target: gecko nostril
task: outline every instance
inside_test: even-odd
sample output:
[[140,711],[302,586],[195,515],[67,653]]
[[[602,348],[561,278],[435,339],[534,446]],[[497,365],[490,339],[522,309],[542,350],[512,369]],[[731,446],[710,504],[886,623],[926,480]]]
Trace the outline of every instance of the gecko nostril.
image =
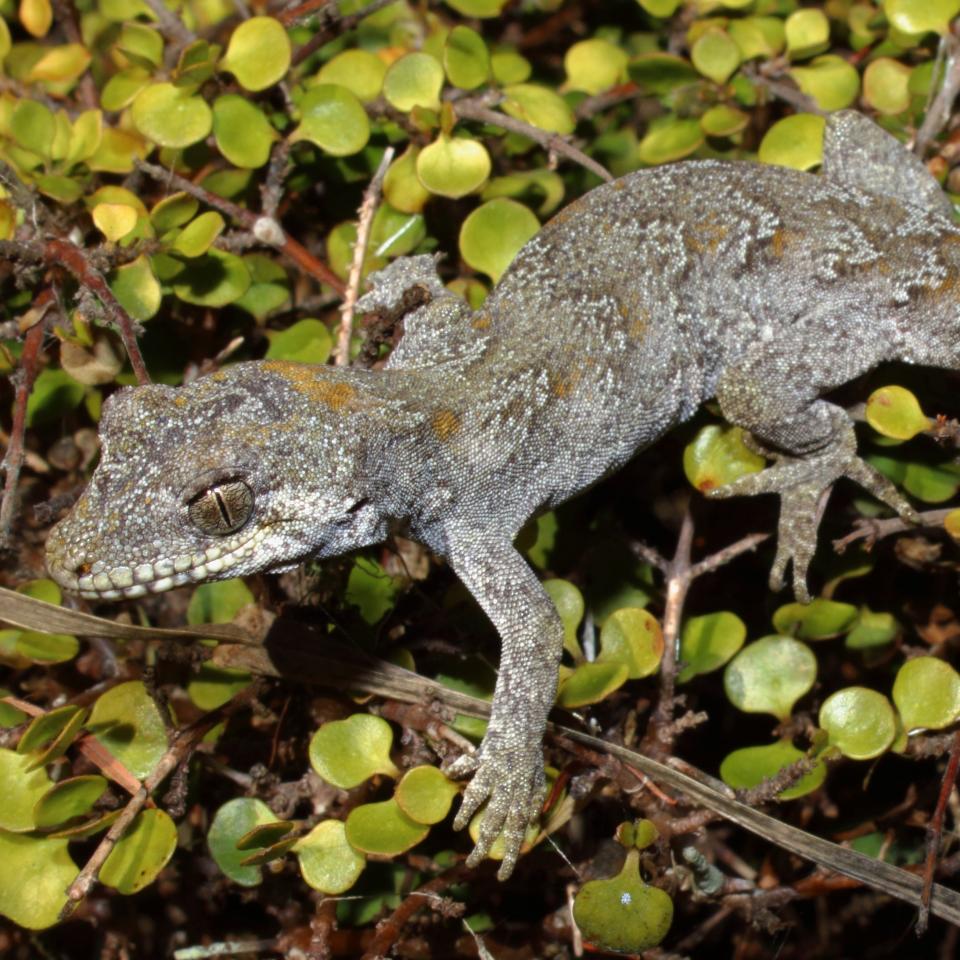
[[83,561],[75,565],[74,572],[79,576],[84,576],[89,574],[92,569],[92,564],[88,561]]

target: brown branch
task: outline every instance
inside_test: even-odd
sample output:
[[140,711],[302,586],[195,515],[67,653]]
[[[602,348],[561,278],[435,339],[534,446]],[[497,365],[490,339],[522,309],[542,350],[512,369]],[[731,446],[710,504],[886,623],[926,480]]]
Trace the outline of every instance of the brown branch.
[[949,798],[954,788],[960,766],[960,729],[954,735],[950,755],[943,778],[936,808],[933,817],[928,825],[926,839],[926,856],[923,874],[923,883],[916,927],[916,933],[919,938],[926,932],[929,923],[930,903],[943,828],[945,812]]
[[45,315],[56,299],[51,288],[42,291],[35,300],[33,309],[38,315],[26,333],[18,372],[15,376],[16,387],[9,443],[0,468],[4,474],[4,486],[0,508],[0,545],[7,546],[10,541],[11,528],[16,500],[16,493],[24,457],[24,442],[27,404],[32,387],[37,375],[39,359],[46,327]]
[[353,328],[354,309],[358,298],[363,266],[369,241],[373,219],[377,208],[384,179],[395,152],[394,147],[387,147],[376,172],[365,191],[359,211],[357,237],[353,250],[353,256],[346,289],[341,307],[341,319],[337,343],[334,353],[335,365],[342,366],[349,364],[350,341]]
[[869,549],[880,539],[896,533],[927,528],[942,528],[945,519],[955,508],[944,508],[919,513],[920,524],[898,517],[879,519],[861,518],[855,522],[854,529],[846,535],[833,541],[833,548],[838,553],[842,553],[850,544],[860,540],[866,540],[865,548]]
[[[301,63],[334,37],[353,29],[359,22],[394,2],[396,0],[376,0],[352,15],[340,17],[331,12],[328,23],[321,23],[316,34],[294,52],[291,64],[295,66]],[[281,22],[288,24],[303,15],[300,11],[305,7],[311,6],[316,7],[310,0],[303,4],[278,15]],[[327,5],[332,11],[336,6],[332,3]],[[309,14],[313,9],[305,11]]]
[[137,159],[135,167],[159,182],[163,182],[196,198],[207,205],[236,220],[253,234],[263,244],[275,247],[315,279],[330,286],[342,296],[345,290],[344,284],[330,269],[285,232],[277,220],[270,216],[261,216],[215,194],[179,175],[160,166]]
[[542,130],[532,125],[492,109],[487,104],[485,100],[478,98],[451,101],[455,113],[459,119],[476,121],[496,126],[508,131],[520,134],[538,143],[551,153],[562,155],[589,170],[605,181],[610,182],[615,178],[606,168],[576,147],[562,136]]
[[167,64],[171,65],[176,62],[181,50],[197,39],[197,35],[188,29],[181,19],[161,0],[145,0],[146,4],[157,19],[157,24],[160,32],[171,41],[164,51],[164,59]]
[[134,330],[134,322],[116,298],[103,276],[93,266],[82,249],[67,240],[53,239],[45,244],[45,257],[49,263],[63,265],[81,285],[96,295],[106,310],[108,317],[116,326],[129,358],[135,375],[140,384],[150,383],[150,378],[141,354]]
[[923,121],[914,139],[913,151],[917,156],[922,158],[931,142],[936,138],[949,121],[953,104],[960,92],[960,41],[952,29],[950,33],[941,38],[937,60],[944,70],[942,83],[932,101],[928,102]]

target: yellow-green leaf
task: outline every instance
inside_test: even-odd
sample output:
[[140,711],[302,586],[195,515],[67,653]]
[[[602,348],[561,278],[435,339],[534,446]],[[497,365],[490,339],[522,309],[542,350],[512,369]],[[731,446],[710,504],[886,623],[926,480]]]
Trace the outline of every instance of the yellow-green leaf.
[[232,33],[226,52],[220,62],[220,68],[231,72],[244,89],[255,92],[268,88],[283,78],[289,68],[292,54],[290,40],[285,28],[277,19],[265,16],[256,16],[242,22]]

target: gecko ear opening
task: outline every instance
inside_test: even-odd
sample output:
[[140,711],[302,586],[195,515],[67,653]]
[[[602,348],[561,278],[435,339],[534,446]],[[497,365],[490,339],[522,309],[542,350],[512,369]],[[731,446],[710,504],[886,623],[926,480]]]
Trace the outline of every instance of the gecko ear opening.
[[248,522],[253,513],[254,497],[252,489],[243,481],[235,479],[213,484],[197,493],[187,504],[187,517],[201,532],[213,536],[225,536],[236,532]]

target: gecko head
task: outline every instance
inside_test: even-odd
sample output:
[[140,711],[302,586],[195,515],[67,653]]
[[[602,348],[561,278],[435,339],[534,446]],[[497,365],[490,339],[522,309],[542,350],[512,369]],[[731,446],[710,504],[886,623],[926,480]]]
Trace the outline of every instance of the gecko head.
[[[46,546],[49,572],[60,585],[92,599],[132,598],[186,584],[292,567],[308,558],[331,556],[384,539],[386,528],[363,481],[364,446],[351,419],[323,404],[311,403],[283,377],[270,375],[263,364],[240,364],[180,388],[155,385],[123,389],[106,401],[100,426],[101,458],[90,482],[70,513],[51,530]],[[335,385],[338,373],[328,374]]]

